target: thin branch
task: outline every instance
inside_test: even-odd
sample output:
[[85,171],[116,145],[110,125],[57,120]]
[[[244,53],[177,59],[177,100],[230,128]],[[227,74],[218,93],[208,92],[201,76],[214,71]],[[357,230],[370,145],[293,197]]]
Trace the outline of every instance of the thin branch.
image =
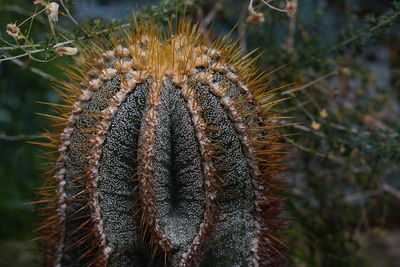
[[[26,45],[29,39],[29,37],[32,27],[35,16],[32,16],[29,26],[27,34],[25,38],[25,41],[24,45]],[[35,15],[38,9],[38,7],[36,7],[34,13]]]
[[21,141],[26,140],[39,139],[43,138],[43,136],[37,135],[18,135],[12,136],[1,134],[0,135],[0,140],[5,141]]
[[48,20],[50,27],[51,32],[54,39],[56,39],[56,34],[54,24],[50,17],[51,16],[48,16]]
[[22,22],[18,24],[18,28],[19,27],[29,20],[30,20],[36,16],[37,16],[47,10],[46,9],[46,8],[43,9],[37,13],[36,14],[37,7],[36,9],[33,15],[32,15],[26,19]]
[[[4,57],[5,58],[0,59],[0,63],[4,61],[11,60],[19,58],[26,56],[27,56],[31,53],[33,52],[28,52],[30,53],[26,53],[18,55],[11,57],[7,57],[4,55],[0,55]],[[44,50],[45,49],[41,50],[44,51]],[[34,50],[33,53],[35,52]],[[39,52],[41,52],[40,50]]]
[[[21,48],[30,48],[33,46],[31,45],[22,45],[20,46],[12,46],[4,47],[0,47],[0,51],[3,50],[13,50]],[[38,44],[36,44],[34,45],[39,47],[42,45]]]
[[302,125],[295,124],[297,125],[293,125],[292,127],[306,132],[311,132],[320,137],[325,138],[326,136],[323,132],[314,130],[306,126]]
[[296,9],[290,17],[289,15],[289,27],[288,32],[287,47],[287,51],[290,53],[292,53],[294,48],[295,35],[296,29],[297,9],[297,0],[293,0],[293,4],[296,8]]
[[281,9],[271,5],[272,4],[269,4],[270,1],[261,0],[264,4],[268,6],[268,7],[277,11],[286,13],[287,11],[285,9]]
[[19,47],[15,45],[0,37],[0,40],[5,43],[11,46],[15,49]]
[[[14,12],[18,14],[26,16],[30,16],[32,11],[24,9],[17,5],[3,5],[5,6],[0,6],[0,10],[3,11],[7,11]],[[39,16],[37,19],[40,22],[44,24],[48,23],[46,22],[48,21]]]
[[302,86],[288,90],[282,92],[281,95],[286,95],[299,91],[303,90],[330,77],[337,75],[339,72],[336,70],[335,70],[312,81]]
[[382,191],[383,189],[383,191],[400,200],[400,190],[397,189],[385,183],[382,184],[382,190],[368,190],[369,191],[359,192],[358,193],[346,196],[345,199],[346,202],[351,202],[359,200],[364,200],[364,199],[382,194]]
[[[103,34],[103,33],[117,31],[126,28],[130,26],[130,23],[126,23],[111,29],[105,29],[92,34],[93,35],[87,36],[83,36],[75,39],[62,42],[56,44],[51,47],[54,49],[61,46],[62,46],[87,39]],[[35,50],[22,54],[11,57],[7,57],[2,59],[0,59],[0,63],[1,62],[14,59],[32,55],[38,53],[42,52],[46,50],[47,49],[44,48]]]
[[[110,29],[106,29],[93,33],[82,36],[75,39],[62,42],[56,44],[51,47],[52,49],[69,44],[87,39],[89,39],[97,36],[107,32],[112,32],[127,28],[132,24],[127,23],[119,26],[114,27]],[[4,55],[0,55],[0,57],[4,57],[0,59],[0,63],[4,61],[20,58],[26,56],[28,56],[33,59],[40,62],[31,55],[42,52],[49,48],[42,48],[40,49],[33,50],[22,54],[10,57],[6,57]],[[175,5],[172,9],[165,9],[161,11],[152,13],[151,15],[143,15],[143,17],[155,17],[169,12],[176,9]],[[31,46],[22,46],[18,47],[8,43],[11,46],[7,47],[0,47],[0,50],[11,50],[21,48],[27,48]],[[189,2],[185,2],[185,5],[191,5],[195,2],[201,2],[199,1],[191,1]],[[3,41],[7,43],[4,39]]]
[[[248,8],[246,3],[245,2],[240,13],[239,24],[238,23],[239,40],[239,44],[242,50],[245,51],[247,50],[247,46],[246,33],[245,24],[246,16]],[[251,4],[252,0],[250,3]]]
[[250,0],[249,3],[248,8],[248,10],[251,14],[251,12],[255,12],[253,5],[253,0]]
[[219,10],[221,10],[223,7],[223,3],[227,0],[218,0],[213,7],[206,16],[203,21],[204,26],[208,26],[217,14]]
[[306,147],[302,145],[297,143],[293,140],[287,137],[284,137],[286,141],[287,142],[293,145],[299,149],[306,152],[310,153],[319,157],[328,159],[335,163],[340,164],[344,164],[345,162],[345,160],[343,158],[339,157],[329,154],[324,154]]
[[86,34],[89,34],[73,17],[70,13],[69,9],[68,9],[63,0],[59,0],[61,4],[66,12],[69,19],[71,19],[72,22],[78,27]]
[[17,5],[3,5],[5,6],[0,6],[0,10],[5,11],[9,11],[17,13],[21,15],[27,16],[25,15],[31,15],[31,11],[24,9]]
[[307,117],[311,119],[311,121],[315,122],[315,118],[314,117],[302,104],[300,100],[296,97],[292,98],[295,100],[298,108],[302,109],[304,113],[305,113]]
[[[292,127],[299,130],[306,132],[310,132],[320,137],[325,138],[326,136],[323,132],[314,130],[306,126],[299,124],[294,124],[290,126]],[[280,120],[279,123],[283,125],[290,123],[284,120]]]
[[361,32],[350,38],[341,42],[329,50],[332,51],[336,50],[339,48],[348,45],[348,44],[353,42],[366,36],[366,35],[374,33],[377,30],[394,21],[399,17],[400,13],[400,11],[398,11],[393,14],[393,15],[382,21],[376,25],[372,27],[367,31]]
[[397,189],[385,183],[383,183],[382,188],[385,192],[398,199],[399,201],[400,199],[400,190]]
[[353,202],[357,201],[364,200],[367,198],[375,196],[382,194],[382,191],[380,190],[367,190],[369,191],[360,192],[345,196],[344,199],[345,202]]
[[81,28],[81,27],[78,22],[74,19],[70,13],[69,9],[68,9],[64,3],[64,1],[63,0],[59,0],[61,4],[66,12],[68,17],[72,20],[70,21],[73,21],[74,24],[80,28]]
[[[33,73],[37,74],[42,77],[48,80],[56,81],[55,80],[57,79],[55,78],[49,74],[46,73],[41,70],[34,67],[28,67],[29,70]],[[26,64],[20,60],[15,58],[10,60],[19,66],[21,66],[23,68],[27,67],[27,64]]]

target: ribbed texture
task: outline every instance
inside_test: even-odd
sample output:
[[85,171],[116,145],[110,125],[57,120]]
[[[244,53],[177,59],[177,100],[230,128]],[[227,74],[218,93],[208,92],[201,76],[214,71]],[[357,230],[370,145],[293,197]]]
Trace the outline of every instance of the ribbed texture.
[[276,176],[282,169],[279,137],[276,133],[275,116],[270,109],[276,102],[263,84],[263,78],[252,66],[254,61],[242,56],[237,48],[224,41],[209,42],[207,34],[201,33],[191,24],[180,23],[176,34],[171,33],[168,40],[163,41],[153,26],[140,26],[136,23],[125,35],[114,36],[109,43],[104,40],[97,47],[81,47],[84,58],[77,61],[77,73],[66,69],[70,81],[60,83],[61,94],[67,105],[54,105],[60,115],[57,119],[60,133],[44,134],[51,141],[43,146],[58,149],[55,165],[46,181],[50,186],[42,189],[43,202],[49,202],[41,211],[45,218],[40,229],[46,254],[45,262],[46,266],[163,266],[276,266],[280,265],[282,245],[278,239],[279,230],[285,224],[278,217],[282,208],[281,199],[276,193],[282,188]]

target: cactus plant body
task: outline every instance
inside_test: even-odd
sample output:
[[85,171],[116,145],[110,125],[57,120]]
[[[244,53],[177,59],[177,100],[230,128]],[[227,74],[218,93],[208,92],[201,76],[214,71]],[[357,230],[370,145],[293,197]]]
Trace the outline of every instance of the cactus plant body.
[[54,161],[46,179],[47,186],[41,189],[42,201],[48,204],[40,210],[45,218],[39,228],[45,251],[45,266],[276,266],[280,264],[282,245],[278,238],[278,233],[283,223],[279,217],[282,199],[276,194],[282,187],[276,176],[281,170],[281,148],[271,107],[278,101],[273,100],[273,92],[266,91],[265,74],[258,73],[250,56],[242,56],[237,46],[224,40],[209,41],[211,34],[204,34],[195,26],[189,23],[179,23],[176,30],[166,37],[151,23],[132,22],[131,28],[125,32],[81,47],[75,66],[65,70],[69,79],[57,85],[65,104],[51,104],[59,116],[48,115],[54,122],[56,133],[43,134],[51,141],[43,145],[53,149]]

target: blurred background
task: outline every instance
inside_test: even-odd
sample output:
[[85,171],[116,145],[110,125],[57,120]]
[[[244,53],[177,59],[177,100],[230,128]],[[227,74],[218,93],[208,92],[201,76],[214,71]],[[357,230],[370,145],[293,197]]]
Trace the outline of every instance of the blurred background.
[[[63,72],[56,66],[65,66],[72,63],[72,57],[56,55],[52,46],[65,40],[88,39],[106,27],[124,27],[133,11],[140,17],[151,17],[162,25],[172,16],[185,14],[212,31],[215,36],[222,36],[233,30],[231,39],[238,38],[244,53],[257,48],[263,53],[260,59],[260,67],[268,72],[278,69],[270,75],[271,83],[269,89],[289,85],[279,91],[279,97],[288,98],[275,109],[288,116],[287,123],[300,122],[281,129],[286,143],[290,144],[287,162],[290,166],[287,176],[287,208],[284,215],[291,220],[285,236],[289,266],[400,266],[400,28],[400,1],[378,0],[313,0],[291,1],[187,0],[159,0],[113,1],[101,0],[55,1],[60,5],[58,22],[50,22],[45,12],[35,15],[33,20],[23,21],[45,8],[38,2],[19,0],[0,0],[0,249],[0,266],[36,266],[35,262],[40,256],[33,238],[38,219],[33,205],[27,203],[35,200],[34,188],[40,185],[41,164],[46,161],[40,158],[40,147],[27,143],[39,141],[38,135],[46,126],[47,121],[36,113],[47,113],[49,108],[37,102],[59,102],[57,95],[50,85],[52,79],[63,79]],[[5,31],[8,23],[23,23],[17,41]],[[38,48],[44,51],[31,53]]]

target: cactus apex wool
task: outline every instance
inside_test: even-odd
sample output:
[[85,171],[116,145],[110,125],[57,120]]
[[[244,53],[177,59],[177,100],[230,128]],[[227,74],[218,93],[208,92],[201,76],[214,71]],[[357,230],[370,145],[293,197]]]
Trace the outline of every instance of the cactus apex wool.
[[279,217],[282,207],[282,198],[277,194],[283,187],[277,176],[282,170],[282,145],[276,130],[278,116],[270,110],[278,101],[274,99],[275,90],[267,91],[266,74],[260,73],[254,65],[256,59],[242,55],[236,43],[230,44],[226,39],[210,41],[212,35],[201,32],[197,26],[186,22],[177,23],[176,30],[163,35],[152,23],[134,21],[127,31],[80,46],[75,66],[64,69],[68,79],[56,85],[64,104],[51,104],[57,115],[48,115],[55,131],[43,134],[49,141],[42,146],[52,149],[47,155],[53,159],[45,179],[47,186],[40,189],[43,220],[38,230],[45,250],[45,266],[279,266],[283,244],[279,239],[279,232],[285,221]]

